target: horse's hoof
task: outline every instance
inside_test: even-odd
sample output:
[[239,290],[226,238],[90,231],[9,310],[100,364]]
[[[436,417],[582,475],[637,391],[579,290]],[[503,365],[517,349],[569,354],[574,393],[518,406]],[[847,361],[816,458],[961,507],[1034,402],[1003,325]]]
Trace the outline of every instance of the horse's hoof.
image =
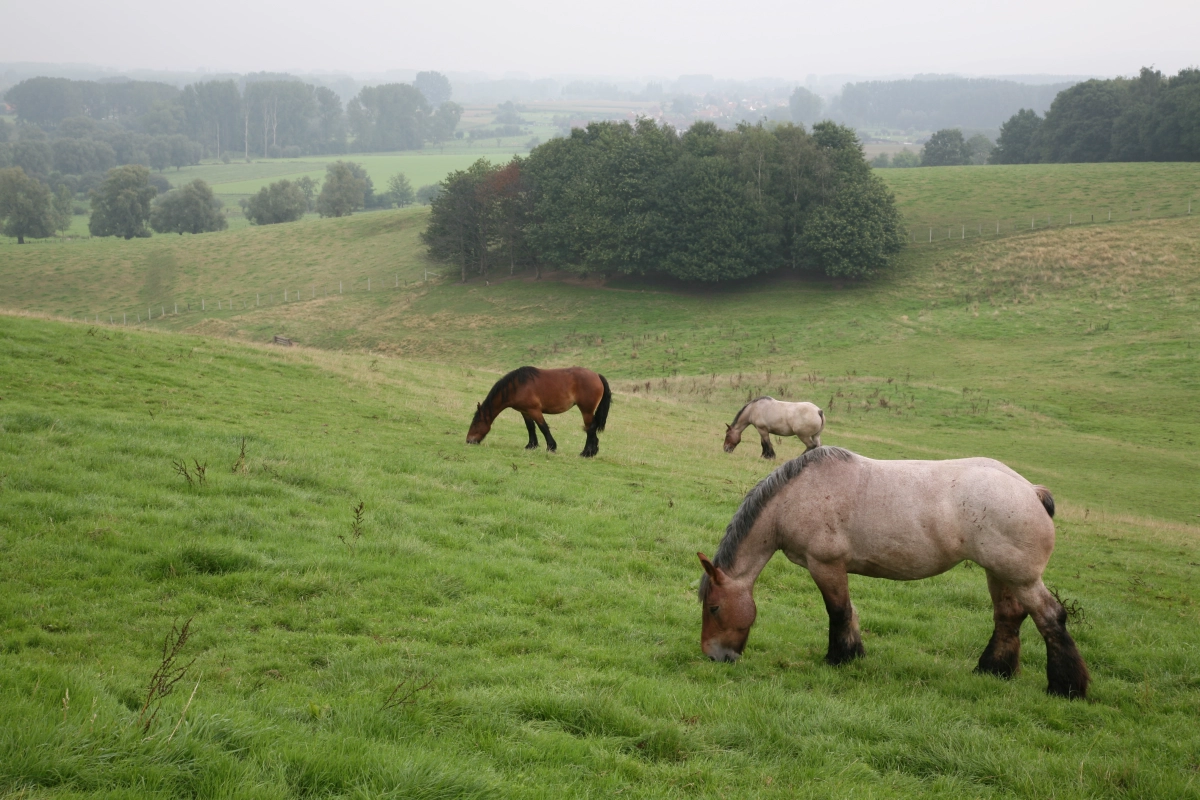
[[536,444],[527,444],[525,448],[527,450],[535,450],[539,448],[539,445],[535,443]]

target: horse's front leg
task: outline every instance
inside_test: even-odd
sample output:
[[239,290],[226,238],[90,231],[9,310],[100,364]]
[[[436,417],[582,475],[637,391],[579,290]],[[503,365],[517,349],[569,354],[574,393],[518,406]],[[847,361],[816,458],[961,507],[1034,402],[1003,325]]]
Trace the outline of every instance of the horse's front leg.
[[758,427],[757,429],[760,434],[762,446],[762,457],[768,459],[772,459],[776,458],[776,454],[771,442],[771,433],[766,427]]
[[539,444],[537,436],[535,423],[531,417],[527,415],[523,415],[528,434],[528,442],[525,449],[530,450],[539,448]]
[[810,561],[807,566],[823,597],[829,618],[829,644],[825,662],[835,666],[865,655],[858,623],[858,616],[849,596],[848,575],[843,564],[826,564]]
[[547,451],[552,453],[556,452],[557,446],[556,442],[553,437],[541,411],[530,412],[530,416],[536,424],[546,441]]
[[989,571],[987,577],[988,588],[992,598],[994,610],[994,632],[978,663],[975,672],[983,674],[992,674],[1006,679],[1018,674],[1020,667],[1020,628],[1027,615],[1026,611],[1010,590]]

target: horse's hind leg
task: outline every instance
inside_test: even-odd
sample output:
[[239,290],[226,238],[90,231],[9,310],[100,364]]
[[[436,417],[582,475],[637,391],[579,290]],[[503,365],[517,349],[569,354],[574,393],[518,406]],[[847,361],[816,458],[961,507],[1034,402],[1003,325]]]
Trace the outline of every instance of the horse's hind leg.
[[526,425],[529,439],[525,449],[529,450],[536,449],[540,446],[537,438],[536,427],[533,419],[529,416],[524,416],[524,420]]
[[1062,605],[1056,600],[1039,580],[1033,585],[1013,589],[1016,598],[1033,619],[1047,646],[1047,663],[1048,693],[1069,698],[1085,698],[1090,676],[1087,668],[1066,628],[1067,614]]
[[1027,614],[1024,608],[1007,586],[988,572],[987,576],[988,588],[992,598],[994,613],[994,632],[977,665],[975,672],[996,675],[1005,678],[1011,678],[1019,671],[1020,649],[1020,628]]
[[825,564],[810,561],[808,568],[822,594],[829,617],[829,644],[825,662],[831,665],[838,665],[865,655],[858,623],[858,615],[849,597],[848,576],[844,566],[839,564]]
[[595,428],[594,415],[582,411],[581,408],[586,436],[585,448],[580,453],[581,457],[589,458],[597,455],[599,446],[598,434]]

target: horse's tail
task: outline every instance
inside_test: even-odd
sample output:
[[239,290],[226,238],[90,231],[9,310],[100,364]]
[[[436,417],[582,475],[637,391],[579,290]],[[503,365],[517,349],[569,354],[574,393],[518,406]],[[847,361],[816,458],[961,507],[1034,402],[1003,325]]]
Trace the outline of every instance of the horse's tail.
[[603,386],[603,394],[599,404],[594,413],[592,428],[594,432],[603,432],[605,428],[611,404],[611,391],[608,383],[604,376],[597,374]]
[[1052,494],[1046,487],[1039,485],[1034,485],[1034,490],[1043,506],[1050,517],[1053,518],[1055,514],[1055,503]]

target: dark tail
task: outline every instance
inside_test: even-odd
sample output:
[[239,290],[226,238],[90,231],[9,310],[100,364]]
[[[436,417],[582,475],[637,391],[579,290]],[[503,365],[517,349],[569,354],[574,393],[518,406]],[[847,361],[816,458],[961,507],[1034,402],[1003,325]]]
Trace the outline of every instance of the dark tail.
[[1034,485],[1034,489],[1038,497],[1049,516],[1053,518],[1055,514],[1055,503],[1052,494],[1046,487],[1039,485]]
[[598,375],[603,387],[603,396],[594,414],[592,428],[594,432],[603,432],[605,428],[611,404],[611,391],[608,382],[602,375]]

